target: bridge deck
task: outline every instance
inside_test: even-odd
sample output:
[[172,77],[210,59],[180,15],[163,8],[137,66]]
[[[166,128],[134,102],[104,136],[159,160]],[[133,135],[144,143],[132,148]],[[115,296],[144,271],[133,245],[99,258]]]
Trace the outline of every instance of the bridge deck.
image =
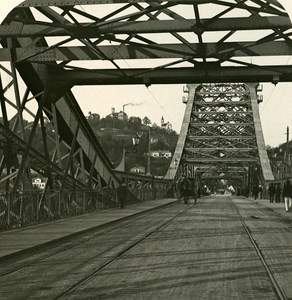
[[[271,300],[276,299],[292,299],[292,287],[291,283],[292,273],[292,240],[291,213],[285,213],[283,204],[270,204],[265,200],[255,201],[241,197],[217,196],[199,199],[197,205],[185,206],[181,204],[169,205],[124,219],[111,224],[86,231],[72,238],[49,244],[45,247],[24,252],[20,255],[11,255],[2,260],[0,266],[0,298],[9,300],[22,299],[146,299],[198,299],[202,300],[237,299]],[[112,210],[116,216],[126,214],[126,210]],[[109,221],[108,211],[101,212],[105,222]],[[40,233],[46,227],[36,226]],[[70,223],[63,229],[66,235]],[[49,231],[59,227],[57,222]],[[132,207],[127,207],[129,211],[138,211]],[[77,228],[76,224],[72,221],[71,226]]]
[[167,204],[172,203],[175,199],[162,199],[160,200],[149,201],[130,205],[126,205],[124,209],[115,208],[101,211],[94,213],[79,216],[67,219],[60,220],[22,228],[10,231],[0,232],[0,259],[8,255],[10,255],[27,250],[33,247],[38,247],[43,246],[53,241],[70,237],[75,234],[78,234],[117,221]]

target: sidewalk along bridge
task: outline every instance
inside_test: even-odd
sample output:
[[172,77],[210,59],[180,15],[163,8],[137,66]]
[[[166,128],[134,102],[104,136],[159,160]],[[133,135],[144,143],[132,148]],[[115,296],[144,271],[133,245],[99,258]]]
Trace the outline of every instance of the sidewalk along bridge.
[[[238,156],[229,149],[224,151],[231,138],[225,135],[225,142],[205,142],[204,160],[209,167],[217,156],[215,174],[245,173],[245,182],[252,182],[255,171],[266,179],[271,178],[262,145],[262,137],[256,104],[255,87],[252,83],[292,81],[292,67],[287,59],[291,52],[291,23],[287,13],[277,0],[234,1],[230,0],[150,1],[66,0],[25,0],[10,12],[0,26],[0,94],[1,112],[0,135],[4,155],[0,165],[1,184],[5,186],[6,194],[32,190],[31,182],[32,170],[48,178],[47,189],[51,191],[104,189],[113,190],[119,186],[121,175],[117,176],[111,163],[88,124],[71,89],[76,85],[155,84],[168,84],[175,83],[204,84],[197,88],[202,93],[211,87],[204,83],[223,83],[227,87],[237,82],[245,90],[238,93],[233,92],[232,96],[250,93],[247,100],[223,102],[221,106],[227,107],[229,102],[233,108],[221,113],[208,109],[207,103],[200,105],[198,121],[189,121],[190,125],[200,128],[207,119],[222,122],[232,114],[235,123],[225,124],[241,144],[233,147],[242,153]],[[193,156],[197,150],[197,145],[191,145],[191,151],[187,142],[179,144],[185,148],[178,157],[180,171],[190,164],[193,169],[197,167],[198,157]],[[23,214],[13,212],[10,197],[3,198],[1,211],[12,218]],[[190,105],[194,100],[189,97],[186,114],[191,114],[196,104]],[[200,165],[197,173],[211,176],[212,171],[204,172],[205,166]],[[139,61],[139,68],[129,68],[129,61]],[[277,65],[269,65],[272,57],[282,58]],[[29,129],[24,119],[28,116],[34,120]],[[191,134],[185,129],[180,139],[191,138]],[[42,141],[35,141],[36,131],[41,131]],[[230,160],[237,159],[230,170],[227,153]],[[248,119],[248,124],[239,123],[243,116]],[[256,163],[257,169],[250,169],[251,162]],[[218,136],[226,130],[221,125]],[[186,151],[193,152],[192,157],[185,155]],[[153,180],[145,178],[145,185],[151,181],[153,186]],[[193,96],[196,88],[189,88]],[[26,205],[21,200],[19,208]],[[166,180],[162,185],[166,188],[168,184]],[[226,158],[221,164],[222,154]],[[80,68],[79,61],[84,63]],[[241,130],[246,132],[240,136]]]

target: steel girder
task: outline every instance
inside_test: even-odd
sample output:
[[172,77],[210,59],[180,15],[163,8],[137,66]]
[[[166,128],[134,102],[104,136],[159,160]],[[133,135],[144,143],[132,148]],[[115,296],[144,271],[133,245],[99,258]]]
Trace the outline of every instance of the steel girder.
[[[23,95],[15,77],[3,89],[4,93],[1,102],[2,112],[10,111],[11,116],[5,113],[0,124],[0,133],[3,147],[4,157],[1,163],[1,183],[7,186],[6,190],[9,190],[9,185],[15,191],[32,189],[32,176],[45,176],[48,180],[47,188],[54,189],[88,189],[93,187],[114,186],[115,178],[111,173],[112,168],[101,148],[90,135],[91,131],[84,118],[77,107],[74,108],[74,98],[69,98],[71,94],[64,96],[55,103],[48,102],[51,88],[47,88],[34,97],[28,86]],[[37,107],[29,109],[29,101],[40,99]],[[16,93],[13,95],[9,94],[9,87],[15,85]],[[34,120],[30,122],[23,119],[28,115]],[[103,173],[99,168],[105,168]],[[32,85],[32,90],[37,87]],[[11,115],[12,108],[15,112]],[[22,183],[26,179],[26,184]]]
[[[277,16],[263,17],[259,18],[255,16],[253,16],[246,18],[232,18],[218,19],[211,23],[208,23],[209,19],[201,19],[199,23],[196,19],[160,20],[136,21],[121,22],[103,25],[88,23],[70,24],[61,26],[56,25],[30,24],[36,22],[27,20],[25,24],[19,24],[19,26],[1,25],[0,28],[0,37],[41,37],[64,36],[68,36],[68,31],[73,33],[80,38],[97,38],[102,34],[132,34],[155,33],[192,32],[203,26],[204,32],[230,30],[264,30],[271,29],[271,26],[284,30],[288,30],[291,26],[290,20],[283,16]],[[202,26],[201,23],[202,23],[207,25]]]
[[[61,71],[70,70],[70,72],[62,72],[62,79],[73,84],[136,84],[214,82],[291,81],[291,67],[284,58],[278,66],[269,65],[271,56],[291,56],[291,22],[283,7],[275,0],[236,0],[142,1],[138,0],[100,1],[51,0],[33,1],[26,0],[10,13],[5,22],[0,28],[0,38],[15,38],[22,39],[30,37],[34,42],[39,38],[47,40],[47,45],[33,42],[25,44],[20,47],[13,46],[14,62],[19,63],[31,61],[48,65],[55,61],[62,62],[54,65],[58,70],[49,74],[52,78]],[[94,60],[97,64],[90,64],[85,73],[81,72],[76,63],[79,60]],[[9,53],[4,45],[4,49],[0,49],[0,61],[9,60]],[[103,60],[110,61],[108,69],[101,69],[98,62]],[[131,66],[129,71],[130,61],[139,59],[139,70]],[[258,59],[266,56],[266,61]],[[21,10],[23,17],[18,16]],[[165,63],[159,59],[166,59]],[[96,69],[95,73],[90,69]],[[53,37],[58,40],[49,39]]]
[[[87,122],[73,95],[66,85],[53,86],[48,79],[47,66],[25,63],[16,65],[13,54],[13,45],[20,47],[29,43],[34,43],[45,46],[45,40],[35,41],[31,38],[9,40],[11,39],[2,40],[2,44],[10,49],[10,65],[1,65],[0,82],[8,77],[8,84],[0,87],[1,95],[0,100],[1,104],[2,118],[0,126],[0,133],[3,146],[4,157],[0,164],[1,178],[0,183],[6,185],[6,191],[9,191],[11,186],[13,192],[23,190],[32,190],[32,176],[41,175],[47,178],[46,188],[55,189],[84,190],[94,188],[115,188],[119,184],[119,180],[112,171],[112,165],[104,152]],[[29,11],[19,11],[18,17],[33,18]],[[29,122],[25,120],[26,116],[34,121]],[[23,80],[19,83],[20,76]],[[22,88],[25,83],[26,88]],[[14,88],[13,93],[10,88]]]
[[[61,186],[75,185],[75,178],[82,187],[93,183],[99,186],[110,185],[115,186],[118,180],[111,171],[111,165],[85,120],[71,89],[75,84],[137,84],[168,83],[272,81],[290,81],[292,70],[286,61],[276,66],[256,60],[257,57],[267,57],[277,55],[290,56],[291,42],[291,26],[289,18],[282,6],[276,0],[224,0],[146,1],[134,0],[128,1],[118,0],[26,0],[11,12],[0,27],[1,60],[10,64],[8,68],[4,62],[1,66],[2,78],[9,75],[12,79],[1,90],[1,103],[2,119],[1,133],[6,143],[4,148],[7,158],[17,144],[19,171],[10,172],[13,166],[8,158],[2,162],[0,170],[9,164],[6,179],[14,178],[17,186],[29,169],[35,165],[39,172],[44,172]],[[42,156],[31,150],[35,144],[34,137],[37,130],[41,130],[43,150]],[[50,153],[46,121],[54,128],[54,152]],[[24,115],[28,113],[34,119],[29,133],[25,127]],[[77,65],[79,60],[91,60],[89,67]],[[129,65],[129,60],[134,61],[139,58],[139,69]],[[101,61],[109,61],[109,67],[105,69],[100,66]],[[228,138],[232,139],[236,135],[231,125]],[[37,107],[34,112],[28,107],[33,100]],[[8,94],[10,87],[14,88],[13,100]],[[10,111],[6,112],[8,105],[14,109],[14,116]],[[214,134],[219,134],[223,127],[222,123]],[[248,144],[246,140],[240,140],[238,144]],[[21,90],[24,82],[27,91]],[[227,135],[224,144],[228,144]],[[97,6],[88,7],[89,3]],[[34,164],[35,155],[38,163]],[[103,10],[102,5],[109,9]],[[19,84],[20,76],[23,82]],[[54,162],[54,167],[48,162]],[[25,182],[31,182],[29,177]]]
[[175,160],[178,164],[176,170],[170,168],[167,175],[168,178],[174,178],[177,173],[186,173],[188,177],[193,177],[196,173],[199,174],[201,179],[216,179],[237,178],[243,181],[248,175],[249,168],[256,167],[261,178],[272,181],[273,177],[266,151],[259,119],[257,95],[257,84],[218,84],[188,85],[188,100],[184,120],[176,150],[174,155],[172,165]]

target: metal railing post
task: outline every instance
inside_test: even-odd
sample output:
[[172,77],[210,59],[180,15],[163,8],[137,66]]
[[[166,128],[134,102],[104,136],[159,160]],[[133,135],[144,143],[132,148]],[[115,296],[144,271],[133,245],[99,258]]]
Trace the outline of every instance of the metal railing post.
[[39,192],[36,192],[36,222],[38,225],[39,219]]
[[11,221],[10,217],[11,207],[11,193],[7,193],[7,227],[10,227],[10,223]]
[[86,209],[86,197],[84,196],[86,196],[84,192],[83,194],[83,213],[85,213]]
[[[21,193],[22,197],[20,197],[20,202],[19,213],[19,218],[20,224],[22,227],[23,223],[23,209],[24,203],[23,205],[24,197],[23,192]],[[20,196],[20,194],[18,195]]]
[[58,213],[60,219],[61,217],[61,190],[58,195]]

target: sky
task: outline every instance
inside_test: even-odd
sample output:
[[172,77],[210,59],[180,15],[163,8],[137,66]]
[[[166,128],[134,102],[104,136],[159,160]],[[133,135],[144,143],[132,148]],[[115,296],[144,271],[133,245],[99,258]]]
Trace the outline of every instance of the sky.
[[[131,103],[125,107],[125,112],[130,116],[149,117],[151,121],[159,125],[162,115],[165,121],[172,123],[174,129],[179,133],[186,105],[182,103],[183,91],[183,85],[152,85],[148,88],[142,85],[122,86],[77,86],[73,88],[73,92],[79,104],[85,115],[89,112],[96,113],[103,117],[111,113],[111,108],[115,108],[116,112],[122,110],[124,104]],[[288,125],[292,130],[292,83],[278,83],[276,86],[270,83],[263,83],[263,93],[264,100],[259,107],[265,141],[266,145],[276,146],[286,141],[286,129]],[[21,0],[0,0],[0,23],[12,8],[22,2]],[[291,19],[292,13],[292,0],[278,0],[285,8]],[[292,62],[292,57],[287,60],[287,64]],[[129,63],[131,68],[131,61]]]

